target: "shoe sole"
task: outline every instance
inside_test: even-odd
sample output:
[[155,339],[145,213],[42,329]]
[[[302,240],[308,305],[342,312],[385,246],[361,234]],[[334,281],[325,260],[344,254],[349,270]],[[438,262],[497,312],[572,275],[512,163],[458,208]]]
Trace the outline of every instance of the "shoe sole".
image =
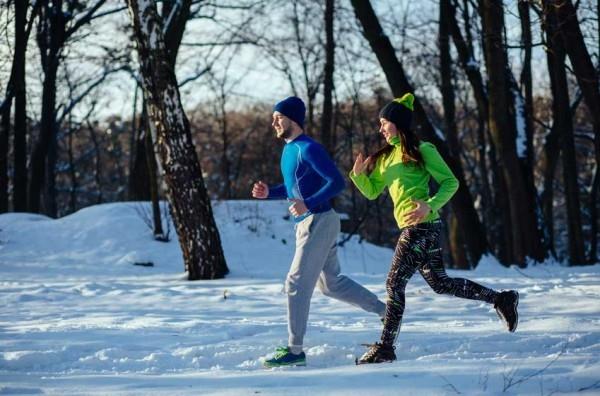
[[298,367],[302,367],[306,366],[306,362],[305,361],[303,362],[292,363],[282,364],[264,364],[262,365],[266,368],[288,367],[292,367],[296,366]]
[[355,365],[363,365],[374,364],[387,363],[391,363],[395,361],[397,359],[389,360],[383,360],[375,362],[361,362],[357,359],[359,358],[355,358]]

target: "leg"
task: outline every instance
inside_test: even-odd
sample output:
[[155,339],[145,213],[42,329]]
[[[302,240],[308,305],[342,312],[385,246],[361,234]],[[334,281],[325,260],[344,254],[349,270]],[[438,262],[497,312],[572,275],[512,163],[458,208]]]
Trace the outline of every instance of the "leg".
[[396,248],[386,283],[388,298],[383,332],[381,338],[381,343],[372,344],[369,349],[356,363],[360,364],[390,362],[396,360],[393,346],[399,330],[405,306],[405,288],[408,281],[415,271],[425,263],[428,241],[428,231],[430,231],[431,225],[407,227],[403,229]]
[[493,290],[467,279],[459,278],[451,278],[447,275],[443,265],[441,250],[439,246],[439,237],[440,231],[438,225],[437,230],[431,230],[430,241],[427,251],[427,259],[423,265],[418,270],[431,288],[438,294],[449,294],[458,297],[468,299],[484,301],[493,304],[496,300],[498,293]]
[[328,221],[326,213],[312,215],[297,225],[296,236],[296,249],[294,258],[285,283],[285,288],[287,295],[289,345],[293,353],[301,353],[309,313],[310,301],[319,275],[323,268],[328,253],[337,235],[335,225]]
[[[325,295],[359,307],[368,312],[376,313],[382,318],[385,313],[385,304],[378,299],[377,296],[364,287],[344,275],[340,275],[341,270],[337,254],[337,246],[334,238],[334,243],[330,249],[324,266],[317,283],[320,290]],[[339,233],[339,216],[334,212],[331,213],[335,216],[335,220]]]
[[435,292],[441,294],[450,294],[462,298],[483,301],[494,305],[495,310],[510,332],[514,332],[517,327],[519,318],[517,308],[519,300],[519,295],[517,291],[513,290],[498,292],[467,279],[448,277],[444,269],[442,262],[441,250],[437,241],[428,251],[429,257],[425,264],[419,268],[420,273]]
[[384,327],[381,338],[381,341],[384,346],[393,346],[399,330],[401,323],[405,306],[405,288],[407,283],[418,267],[422,266],[423,256],[420,242],[423,237],[423,232],[413,227],[408,227],[403,230],[398,241],[386,283],[386,287],[388,294],[388,301],[385,316]]

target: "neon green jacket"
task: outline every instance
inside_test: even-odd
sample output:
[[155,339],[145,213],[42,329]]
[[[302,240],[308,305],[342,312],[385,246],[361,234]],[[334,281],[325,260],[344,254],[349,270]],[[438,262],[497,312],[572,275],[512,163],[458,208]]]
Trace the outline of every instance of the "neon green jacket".
[[[394,148],[391,152],[379,158],[371,174],[367,176],[364,172],[358,175],[351,171],[350,178],[362,194],[369,200],[374,200],[383,192],[384,188],[388,187],[394,206],[394,216],[400,229],[407,225],[403,218],[410,211],[417,206],[411,200],[423,200],[429,205],[432,211],[422,222],[428,222],[439,218],[438,210],[447,203],[457,190],[459,185],[458,181],[433,144],[426,142],[421,142],[419,146],[424,162],[424,166],[418,166],[413,163],[405,163],[401,161],[402,154],[400,140],[396,138],[392,141]],[[435,196],[429,197],[429,183],[431,175],[440,186]]]

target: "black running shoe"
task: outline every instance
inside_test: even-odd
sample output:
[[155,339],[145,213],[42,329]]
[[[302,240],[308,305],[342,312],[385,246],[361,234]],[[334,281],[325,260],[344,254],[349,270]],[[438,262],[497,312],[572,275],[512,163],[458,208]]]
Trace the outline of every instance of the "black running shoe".
[[517,308],[519,300],[519,296],[518,292],[511,290],[507,291],[502,291],[498,296],[494,305],[496,311],[501,320],[505,323],[507,327],[510,332],[514,332],[516,330],[518,323],[518,315]]
[[379,363],[390,362],[396,360],[396,356],[394,352],[395,347],[391,346],[387,346],[380,343],[373,344],[362,344],[369,347],[368,351],[364,353],[360,359],[356,359],[355,363],[358,365],[363,364]]

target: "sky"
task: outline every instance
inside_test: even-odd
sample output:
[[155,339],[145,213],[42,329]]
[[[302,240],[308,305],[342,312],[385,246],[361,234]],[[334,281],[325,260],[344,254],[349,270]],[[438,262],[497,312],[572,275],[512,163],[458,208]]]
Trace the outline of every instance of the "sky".
[[[401,47],[400,30],[408,25],[406,45],[415,49],[409,54],[399,54],[400,60],[405,64],[410,78],[416,81],[427,81],[426,85],[415,84],[416,92],[434,101],[441,99],[436,83],[435,69],[414,68],[414,59],[424,53],[435,54],[437,5],[433,0],[416,4],[404,0],[400,2],[374,1],[373,4],[393,43],[397,49]],[[228,59],[233,55],[227,74],[228,86],[230,93],[229,108],[238,108],[254,102],[273,103],[292,93],[285,76],[274,68],[262,49],[249,45],[241,45],[237,49],[227,48],[213,69],[218,79]],[[86,29],[66,54],[68,69],[60,71],[62,76],[68,75],[72,81],[88,78],[97,78],[103,69],[99,62],[111,47],[127,48],[131,43],[120,27],[129,23],[129,14],[125,11],[96,20],[92,29]],[[203,18],[189,22],[184,37],[184,43],[210,42],[223,38],[223,29],[243,16],[252,18],[252,28],[255,33],[268,32],[269,37],[279,37],[291,28],[288,20],[290,9],[282,6],[282,2],[274,1],[260,13],[243,13],[238,10],[219,10],[214,19]],[[75,109],[75,113],[80,117],[87,113],[92,103],[96,103],[95,116],[101,118],[117,115],[123,118],[131,117],[135,86],[132,76],[124,71],[110,76],[105,83]],[[29,112],[35,118],[39,118],[39,104],[41,97],[41,82],[43,74],[39,65],[39,56],[33,37],[30,41],[28,71]],[[182,81],[194,75],[205,66],[208,59],[213,59],[214,52],[208,55],[206,47],[188,47],[183,45],[178,59],[177,78]],[[208,75],[181,87],[182,101],[186,109],[192,109],[214,96],[207,84]],[[535,46],[534,51],[534,85],[538,93],[548,89],[545,55],[541,46]],[[363,94],[368,96],[374,80],[385,86],[380,69],[373,61],[363,64],[366,75],[359,75]],[[506,2],[506,14],[507,32],[510,44],[518,44],[520,32],[515,2]],[[347,72],[338,67],[337,86],[341,97],[346,93],[349,76]],[[4,63],[0,63],[1,88],[5,87],[10,65],[7,56]],[[345,37],[339,38],[359,52],[366,48],[364,40],[352,43],[358,39]],[[0,54],[10,55],[10,31],[6,31],[4,40],[0,40]],[[520,69],[520,50],[514,48],[511,52],[511,60],[517,77]],[[58,94],[59,103],[65,102],[67,81],[61,80],[61,89]],[[109,0],[102,10],[114,9],[122,6],[122,1]],[[539,29],[537,21],[534,25],[534,42],[539,42]],[[596,40],[590,40],[590,50],[597,53]],[[421,47],[424,35],[430,35],[432,39],[426,40],[426,47]],[[349,11],[349,3],[342,1],[339,6]],[[345,14],[355,24],[351,10]],[[104,66],[109,67],[117,62],[107,62]],[[135,56],[133,49],[125,56]],[[588,20],[586,27],[592,26],[593,22]],[[286,40],[279,39],[280,44]],[[537,18],[532,12],[532,18]]]

